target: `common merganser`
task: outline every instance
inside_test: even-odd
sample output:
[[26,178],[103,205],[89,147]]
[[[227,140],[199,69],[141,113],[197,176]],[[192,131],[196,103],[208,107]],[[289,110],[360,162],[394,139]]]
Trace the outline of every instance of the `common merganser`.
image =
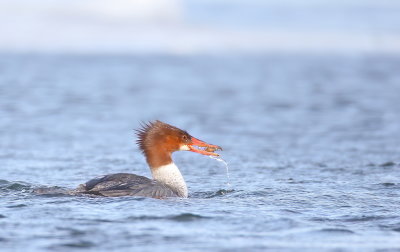
[[137,134],[138,138],[137,143],[143,153],[150,168],[153,179],[133,174],[125,173],[119,173],[102,176],[93,179],[79,186],[74,193],[94,194],[104,196],[137,196],[157,198],[177,197],[188,198],[188,190],[184,179],[180,171],[171,158],[171,154],[176,151],[189,151],[205,155],[216,156],[220,156],[215,151],[223,149],[216,145],[212,145],[195,138],[185,131],[157,120],[143,125],[141,129],[137,130]]

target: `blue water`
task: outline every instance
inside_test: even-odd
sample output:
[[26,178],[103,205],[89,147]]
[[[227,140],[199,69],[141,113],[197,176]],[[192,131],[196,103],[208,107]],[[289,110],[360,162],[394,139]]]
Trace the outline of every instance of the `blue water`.
[[[0,245],[2,251],[201,251],[328,250],[351,250],[355,251],[400,250],[400,134],[400,57],[377,55],[351,56],[283,54],[221,56],[176,56],[160,55],[144,56],[100,55],[84,56],[1,54],[0,61]],[[189,187],[189,199],[108,198],[56,195],[35,195],[31,190],[43,186],[56,186],[72,188],[98,175],[119,172],[128,172],[151,176],[135,142],[134,130],[143,121],[159,119],[186,130],[194,136],[224,148],[222,156],[229,164],[230,180],[228,185],[225,167],[221,162],[189,152],[174,153],[174,160],[180,168]]]

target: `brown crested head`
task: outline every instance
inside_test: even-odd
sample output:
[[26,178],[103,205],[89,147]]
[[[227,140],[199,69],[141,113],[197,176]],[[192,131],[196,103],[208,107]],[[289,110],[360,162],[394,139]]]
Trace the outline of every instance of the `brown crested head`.
[[[171,155],[172,152],[180,150],[185,150],[207,155],[219,156],[213,151],[222,150],[219,146],[208,144],[200,140],[193,137],[185,131],[163,122],[156,120],[157,121],[142,124],[142,128],[137,131],[138,140],[137,141],[139,147],[146,157],[147,161],[151,167],[155,167],[168,164],[172,162]],[[195,148],[194,146],[199,147],[201,148]]]
[[187,132],[168,124],[162,122],[157,120],[157,121],[146,123],[143,124],[141,129],[137,130],[137,134],[138,138],[137,142],[140,148],[144,154],[151,149],[156,149],[159,151],[163,151],[172,152],[180,150],[180,146],[185,143],[189,143],[190,136]]

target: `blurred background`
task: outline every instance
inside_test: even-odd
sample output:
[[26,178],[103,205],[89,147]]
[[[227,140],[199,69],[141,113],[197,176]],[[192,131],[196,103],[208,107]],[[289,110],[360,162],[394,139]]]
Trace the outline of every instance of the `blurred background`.
[[45,0],[17,0],[13,1],[1,0],[0,17],[1,26],[0,51],[37,52],[124,53],[164,53],[181,54],[235,52],[302,52],[389,53],[400,53],[399,22],[400,4],[397,0],[329,0],[325,1],[315,0],[306,1],[296,0],[251,0],[247,1],[207,0],[118,0],[112,1],[100,0],[96,1],[90,0],[55,1]]
[[[264,251],[268,250],[389,251],[400,249],[400,0],[141,0],[0,0],[0,247],[2,251],[70,251],[84,249],[95,251],[190,251]],[[99,175],[122,172],[151,176],[144,158],[136,146],[134,130],[142,121],[161,120],[186,130],[197,138],[223,147],[222,158],[229,163],[229,178],[224,163],[188,152],[175,153],[173,157],[189,186],[190,198],[160,201],[151,199],[70,197],[59,195],[39,196],[31,192],[33,188],[48,186],[71,188]]]

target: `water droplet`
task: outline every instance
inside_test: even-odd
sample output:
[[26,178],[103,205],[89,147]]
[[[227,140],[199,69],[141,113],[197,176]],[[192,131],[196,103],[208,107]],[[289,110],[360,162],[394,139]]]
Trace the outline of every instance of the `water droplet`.
[[229,170],[228,163],[220,157],[218,156],[219,157],[215,156],[209,156],[210,158],[218,161],[224,164],[226,170],[227,178],[227,186],[230,187],[231,187],[230,180]]

